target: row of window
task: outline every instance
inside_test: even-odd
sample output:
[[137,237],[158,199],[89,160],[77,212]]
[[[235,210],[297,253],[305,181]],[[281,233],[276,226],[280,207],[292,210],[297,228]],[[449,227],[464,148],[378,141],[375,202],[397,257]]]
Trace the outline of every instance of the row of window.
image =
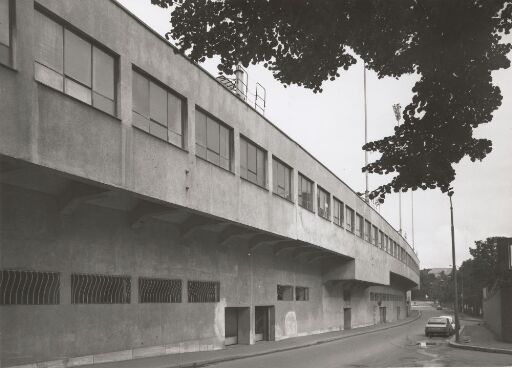
[[295,286],[295,299],[294,296],[294,287],[290,285],[281,285],[277,284],[277,301],[294,301],[292,300],[300,301],[309,301],[309,287]]
[[[35,78],[42,83],[59,90],[110,114],[116,115],[116,58],[114,54],[55,21],[41,11],[35,11],[36,30]],[[180,147],[184,147],[184,131],[187,112],[185,99],[141,70],[134,68],[132,74],[132,125],[154,136]],[[387,252],[416,270],[418,266],[410,255],[395,242],[333,195],[331,211],[331,194],[317,184],[317,212],[320,217],[335,223]],[[197,156],[229,171],[233,171],[233,129],[200,108],[195,109],[195,136]],[[245,137],[240,135],[240,177],[262,187],[267,188],[267,151]],[[293,169],[275,156],[272,156],[272,189],[275,194],[293,202]],[[314,202],[315,182],[298,172],[298,205],[315,213]],[[6,8],[10,3],[6,0],[0,0],[0,6]],[[0,37],[0,44],[6,40]]]
[[[1,270],[0,275],[0,305],[47,305],[60,304],[60,272],[48,272],[9,270]],[[71,274],[71,304],[129,304],[131,300],[131,277],[121,275]],[[182,280],[176,279],[163,279],[138,277],[138,289],[139,303],[182,303]],[[200,281],[188,280],[187,285],[188,303],[214,303],[220,301],[220,281]]]
[[390,301],[403,302],[405,299],[403,295],[390,294],[386,293],[382,293],[370,292],[370,300],[373,301]]

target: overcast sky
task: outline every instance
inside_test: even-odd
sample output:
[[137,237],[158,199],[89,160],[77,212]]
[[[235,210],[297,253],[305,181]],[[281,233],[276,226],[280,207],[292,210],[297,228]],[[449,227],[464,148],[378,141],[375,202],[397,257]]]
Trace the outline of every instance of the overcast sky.
[[[273,78],[272,74],[260,66],[249,67],[249,92],[253,93],[256,81],[266,87],[267,95],[265,116],[316,157],[356,191],[364,191],[365,180],[361,168],[364,164],[364,152],[361,148],[364,143],[363,75],[362,62],[341,73],[336,81],[325,82],[322,94],[316,94],[304,88],[293,86],[285,88]],[[493,143],[493,152],[481,162],[473,163],[467,158],[456,166],[457,176],[453,184],[455,189],[454,201],[455,235],[457,264],[470,257],[469,248],[474,246],[474,241],[493,236],[512,236],[512,68],[494,72],[493,79],[501,89],[504,98],[500,109],[496,111],[492,122],[475,130],[477,136],[491,139]],[[421,268],[446,267],[451,265],[451,247],[449,201],[447,196],[438,190],[414,192],[414,244],[420,258]],[[390,78],[378,79],[371,70],[367,75],[368,128],[369,141],[392,134],[395,121],[392,105],[397,102],[406,107],[412,96],[411,89],[417,77],[411,75],[396,79]],[[149,0],[117,0],[155,30],[162,35],[169,30],[169,11],[151,5]],[[398,194],[392,194],[380,208],[381,213],[397,230],[399,225]],[[411,192],[402,194],[402,228],[408,240],[412,245]],[[385,181],[385,177],[370,174],[370,191]],[[212,74],[217,75],[216,62],[209,61],[201,65]]]

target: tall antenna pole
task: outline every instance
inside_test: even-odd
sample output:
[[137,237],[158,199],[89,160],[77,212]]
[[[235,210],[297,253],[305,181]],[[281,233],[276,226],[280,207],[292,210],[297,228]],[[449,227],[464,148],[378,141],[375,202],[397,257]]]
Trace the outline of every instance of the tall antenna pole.
[[412,242],[413,250],[415,245],[414,242],[414,199],[413,192],[411,189],[411,212],[412,230]]
[[[397,121],[397,125],[400,126],[401,109],[401,105],[399,104],[394,104],[393,107],[394,114]],[[402,224],[401,207],[402,209],[401,200],[401,191],[399,191],[399,231],[401,235],[402,233]]]
[[[364,115],[365,137],[365,144],[369,143],[368,142],[367,127],[367,103],[366,82],[366,66],[364,62],[363,67],[363,71],[364,93]],[[366,181],[365,190],[365,202],[369,203],[369,182],[368,173],[366,170],[365,175],[365,183]],[[368,151],[365,150],[365,166],[369,165],[368,164]]]

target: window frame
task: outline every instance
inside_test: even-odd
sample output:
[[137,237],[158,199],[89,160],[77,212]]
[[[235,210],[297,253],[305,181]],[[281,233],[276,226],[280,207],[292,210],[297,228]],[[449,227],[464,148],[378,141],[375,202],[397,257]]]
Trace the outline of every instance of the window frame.
[[[186,123],[187,117],[187,98],[134,64],[132,64],[132,126],[147,133],[148,134],[178,148],[185,150],[186,142],[186,133],[187,127]],[[160,121],[152,117],[151,112],[151,102],[154,100],[151,96],[151,86],[153,85],[163,90],[165,94],[165,112],[167,120],[165,125]],[[147,115],[143,115],[143,112],[137,111],[135,108],[135,93],[134,83],[136,74],[146,80],[148,86],[147,91],[147,95],[148,99],[147,104]],[[179,134],[170,128],[171,118],[169,115],[170,111],[169,106],[169,101],[170,95],[181,102],[180,116],[181,118],[181,134]],[[165,129],[167,133],[167,138],[165,139],[151,131],[152,124]],[[148,123],[147,128],[136,123],[136,121],[133,117],[135,113],[138,116]],[[181,144],[179,145],[170,139],[171,134],[181,136]]]
[[[296,300],[295,299],[295,291],[293,286],[288,284],[277,284],[276,291],[276,297],[277,301],[288,301],[288,302]],[[291,294],[289,298],[284,298],[285,293],[283,292],[281,297],[280,299],[279,289],[280,287],[284,289],[282,290],[290,291]]]
[[[34,13],[38,13],[56,24],[60,29],[62,37],[62,56],[62,71],[55,70],[51,65],[44,64],[34,57],[34,77],[37,82],[62,93],[71,98],[117,119],[119,115],[119,55],[86,33],[70,24],[65,20],[59,17],[35,2]],[[90,48],[90,57],[89,61],[91,70],[90,81],[90,87],[66,72],[66,33],[69,33],[81,40],[87,43]],[[94,81],[95,77],[95,49],[112,58],[113,65],[112,76],[113,99],[103,95],[103,93],[96,89]],[[45,69],[59,76],[62,82],[62,86],[56,86],[46,81],[42,80],[44,77],[38,76],[38,73],[47,73]],[[112,102],[112,111],[108,111],[95,103],[94,95],[96,94]],[[74,92],[69,92],[69,88],[66,82],[85,90],[90,96],[90,100],[83,98]],[[38,71],[37,65],[39,65],[43,71]],[[35,48],[41,47],[36,44]]]
[[379,231],[378,227],[372,224],[371,233],[371,244],[377,247],[378,245],[378,241]]
[[[338,197],[333,196],[333,206],[332,204],[333,212],[332,210],[333,223],[338,226],[342,228],[344,228],[345,215],[345,207],[344,202],[343,202],[337,198]],[[335,217],[336,211],[338,216],[338,222],[336,222],[336,215]],[[338,210],[337,212],[336,210],[336,205],[338,205]]]
[[[345,217],[346,225],[345,229],[353,234],[355,234],[355,210],[350,207],[347,205],[345,205],[346,216]],[[348,222],[350,219],[350,223]]]
[[355,219],[355,235],[364,240],[364,221],[365,221],[363,216],[356,212]]
[[[298,172],[298,204],[303,208],[313,213],[315,213],[315,200],[314,202],[315,194],[315,185],[314,181],[311,180],[305,175],[300,172]],[[303,181],[311,185],[311,194],[310,198],[311,208],[310,208],[306,205],[304,205],[302,199],[301,201],[303,191],[302,190],[302,185]]]
[[[274,155],[272,155],[272,190],[274,194],[294,204],[293,177],[293,168],[285,163]],[[278,164],[289,170],[289,198],[286,197],[286,195],[282,195],[278,192],[279,186],[277,179],[276,171],[280,171],[279,170]],[[273,164],[276,163],[276,168]],[[274,167],[277,169],[275,171]]]
[[[268,189],[268,173],[267,175],[268,167],[268,152],[263,148],[245,136],[241,134],[239,135],[240,161],[240,178],[258,186],[264,189]],[[247,158],[247,166],[248,166],[248,155],[249,145],[253,146],[256,150],[255,154],[256,162],[256,170],[258,171],[259,166],[258,165],[258,152],[262,152],[264,160],[263,169],[263,186],[258,181],[258,172],[256,174],[256,181],[251,180],[248,175],[249,167],[244,168],[247,174],[246,177],[242,176],[242,141],[247,145],[246,160]]]
[[16,23],[16,1],[12,0],[7,0],[6,2],[8,9],[7,13],[7,17],[8,23],[7,30],[8,46],[0,42],[0,46],[3,46],[6,50],[6,59],[4,60],[0,58],[0,65],[5,66],[9,68],[13,68],[14,66],[15,31]]
[[[321,187],[322,186],[317,185],[317,210],[318,216],[326,220],[330,221],[331,219],[331,194],[326,190]],[[325,194],[327,201],[321,203],[321,196]],[[327,205],[327,209],[322,208],[321,204],[323,204],[322,203]]]
[[[195,122],[196,126],[195,133],[195,142],[196,148],[195,155],[200,158],[216,166],[229,172],[234,174],[233,170],[234,166],[234,129],[230,126],[200,107],[201,106],[196,105],[195,112]],[[208,152],[212,152],[217,154],[213,149],[208,146],[208,125],[209,119],[215,123],[219,126],[219,150],[218,154],[219,158],[219,163],[214,162],[208,158]],[[222,147],[220,146],[221,136],[221,127],[228,131],[228,142],[229,164],[229,168],[225,168],[220,164]],[[205,146],[199,145],[197,138],[198,131],[197,126],[197,112],[198,112],[206,117],[205,123],[206,125]],[[198,145],[205,148],[205,157],[201,156],[198,152],[197,147]]]
[[[299,286],[295,286],[294,295],[295,293],[294,297],[295,301],[309,301],[309,287]],[[299,290],[303,291],[303,298],[299,298]]]
[[364,240],[368,242],[369,243],[371,243],[371,239],[372,225],[370,221],[368,221],[365,217],[364,222]]

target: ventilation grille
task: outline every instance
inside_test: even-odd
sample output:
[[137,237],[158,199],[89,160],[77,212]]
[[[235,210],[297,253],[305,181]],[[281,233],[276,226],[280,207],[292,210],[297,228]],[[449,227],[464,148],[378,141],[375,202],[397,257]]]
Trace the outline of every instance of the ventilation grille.
[[182,303],[182,281],[180,280],[161,279],[151,278],[139,278],[139,303]]
[[130,284],[130,276],[124,276],[96,275],[86,274],[71,274],[71,282],[72,304],[126,304],[130,303],[130,295],[131,291]]
[[220,282],[210,281],[188,281],[188,302],[193,303],[218,302],[220,301]]
[[59,304],[60,300],[60,274],[56,272],[18,271],[20,270],[2,270],[0,273],[0,305],[50,305]]

